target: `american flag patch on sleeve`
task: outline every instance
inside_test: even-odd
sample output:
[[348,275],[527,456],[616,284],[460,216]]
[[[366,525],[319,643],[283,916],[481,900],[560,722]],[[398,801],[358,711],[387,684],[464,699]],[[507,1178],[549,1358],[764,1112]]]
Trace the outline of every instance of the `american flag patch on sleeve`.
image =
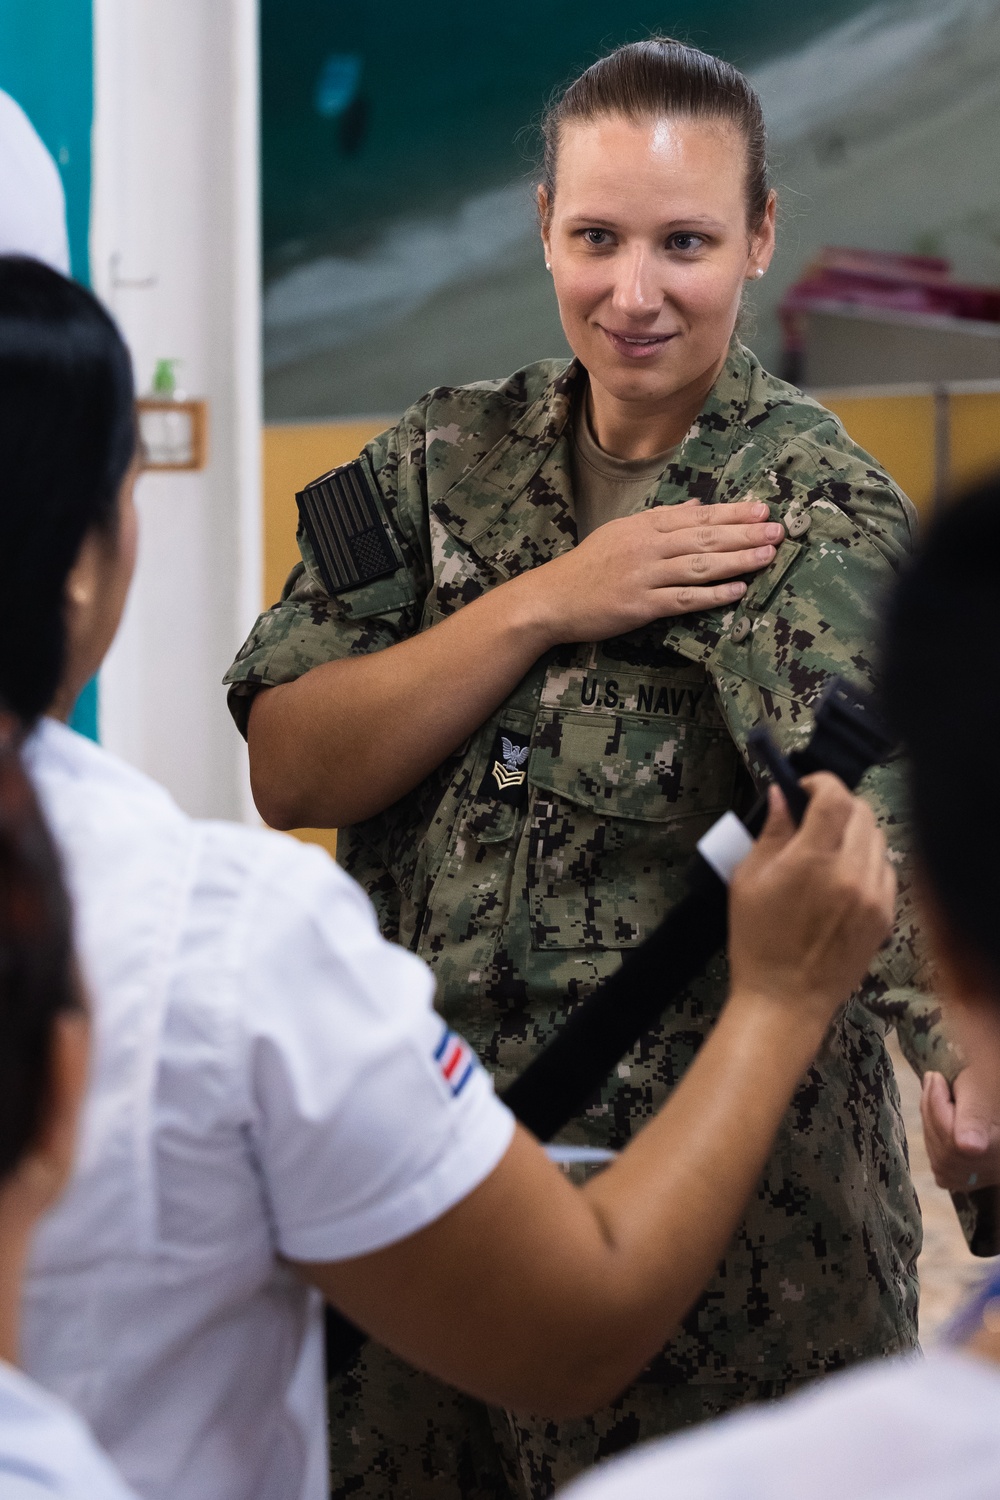
[[342,593],[394,573],[402,566],[402,558],[395,555],[385,521],[381,496],[368,459],[364,456],[336,468],[308,484],[296,496],[301,522],[311,544],[323,582],[331,595]]
[[432,1056],[452,1096],[456,1097],[460,1094],[476,1068],[476,1063],[470,1048],[461,1038],[445,1026],[442,1037]]

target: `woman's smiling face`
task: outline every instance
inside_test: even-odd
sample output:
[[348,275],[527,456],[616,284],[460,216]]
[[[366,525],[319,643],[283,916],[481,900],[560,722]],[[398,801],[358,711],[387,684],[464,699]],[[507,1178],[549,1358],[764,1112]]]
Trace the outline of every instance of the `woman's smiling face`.
[[560,136],[555,198],[551,205],[540,188],[544,241],[567,340],[592,379],[614,399],[653,410],[703,386],[706,394],[723,365],[735,324],[744,283],[768,266],[774,246],[774,195],[760,226],[751,230],[746,222],[746,148],[739,132],[727,122],[679,117],[633,121],[617,115],[566,122]]

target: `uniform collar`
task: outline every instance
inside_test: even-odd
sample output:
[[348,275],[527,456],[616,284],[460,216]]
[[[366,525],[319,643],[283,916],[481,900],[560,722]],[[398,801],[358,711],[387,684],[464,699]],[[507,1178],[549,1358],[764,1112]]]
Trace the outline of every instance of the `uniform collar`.
[[[571,487],[567,425],[586,373],[576,359],[569,362],[511,425],[502,437],[430,507],[443,525],[504,577],[511,577],[570,549],[577,541]],[[681,443],[650,504],[677,504],[692,499],[710,502],[734,450],[747,440],[746,424],[755,359],[735,337],[723,369],[698,416]]]
[[578,360],[570,361],[493,447],[470,469],[460,477],[431,508],[451,532],[469,544],[485,539],[538,473],[567,428],[577,390],[585,376]]
[[720,478],[738,444],[745,440],[745,424],[749,406],[754,359],[734,335],[725,364],[704,405],[682,442],[674,458],[667,466],[653,503],[665,505],[696,499],[706,504],[712,502]]

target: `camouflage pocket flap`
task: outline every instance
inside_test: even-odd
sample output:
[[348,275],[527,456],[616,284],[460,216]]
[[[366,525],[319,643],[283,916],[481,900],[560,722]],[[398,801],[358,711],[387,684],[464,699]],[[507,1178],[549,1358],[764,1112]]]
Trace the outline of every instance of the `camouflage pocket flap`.
[[469,806],[463,822],[463,833],[481,844],[504,843],[514,832],[519,818],[519,809],[509,803],[476,797]]
[[749,584],[747,592],[742,601],[742,609],[757,612],[765,610],[769,601],[789,570],[797,559],[802,549],[800,543],[787,538],[781,543],[774,561],[770,567],[757,574]]
[[[411,573],[401,563],[396,571],[388,575],[336,593],[333,606],[337,614],[350,620],[360,620],[368,617],[404,610],[416,602],[416,591]],[[319,599],[330,597],[311,539],[301,525],[297,533],[297,539],[306,569],[307,585],[300,584],[297,591],[302,598],[310,595]]]
[[412,579],[408,572],[400,571],[390,576],[339,594],[336,601],[338,610],[348,618],[356,620],[403,610],[413,605],[417,597]]
[[528,765],[528,782],[535,788],[559,794],[565,800],[612,817],[649,822],[667,822],[727,807],[732,793],[733,751],[726,730],[676,718],[664,722],[646,718],[558,712],[540,716],[539,729]]

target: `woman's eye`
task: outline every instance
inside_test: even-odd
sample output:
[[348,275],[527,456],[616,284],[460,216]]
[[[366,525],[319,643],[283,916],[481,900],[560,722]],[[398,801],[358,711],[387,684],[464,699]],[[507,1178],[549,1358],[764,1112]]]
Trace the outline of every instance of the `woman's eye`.
[[607,230],[595,228],[591,228],[584,231],[584,238],[587,244],[598,246],[602,246],[608,243],[609,237]]
[[703,237],[694,233],[680,232],[671,236],[667,244],[672,248],[683,252],[700,249],[704,243]]

